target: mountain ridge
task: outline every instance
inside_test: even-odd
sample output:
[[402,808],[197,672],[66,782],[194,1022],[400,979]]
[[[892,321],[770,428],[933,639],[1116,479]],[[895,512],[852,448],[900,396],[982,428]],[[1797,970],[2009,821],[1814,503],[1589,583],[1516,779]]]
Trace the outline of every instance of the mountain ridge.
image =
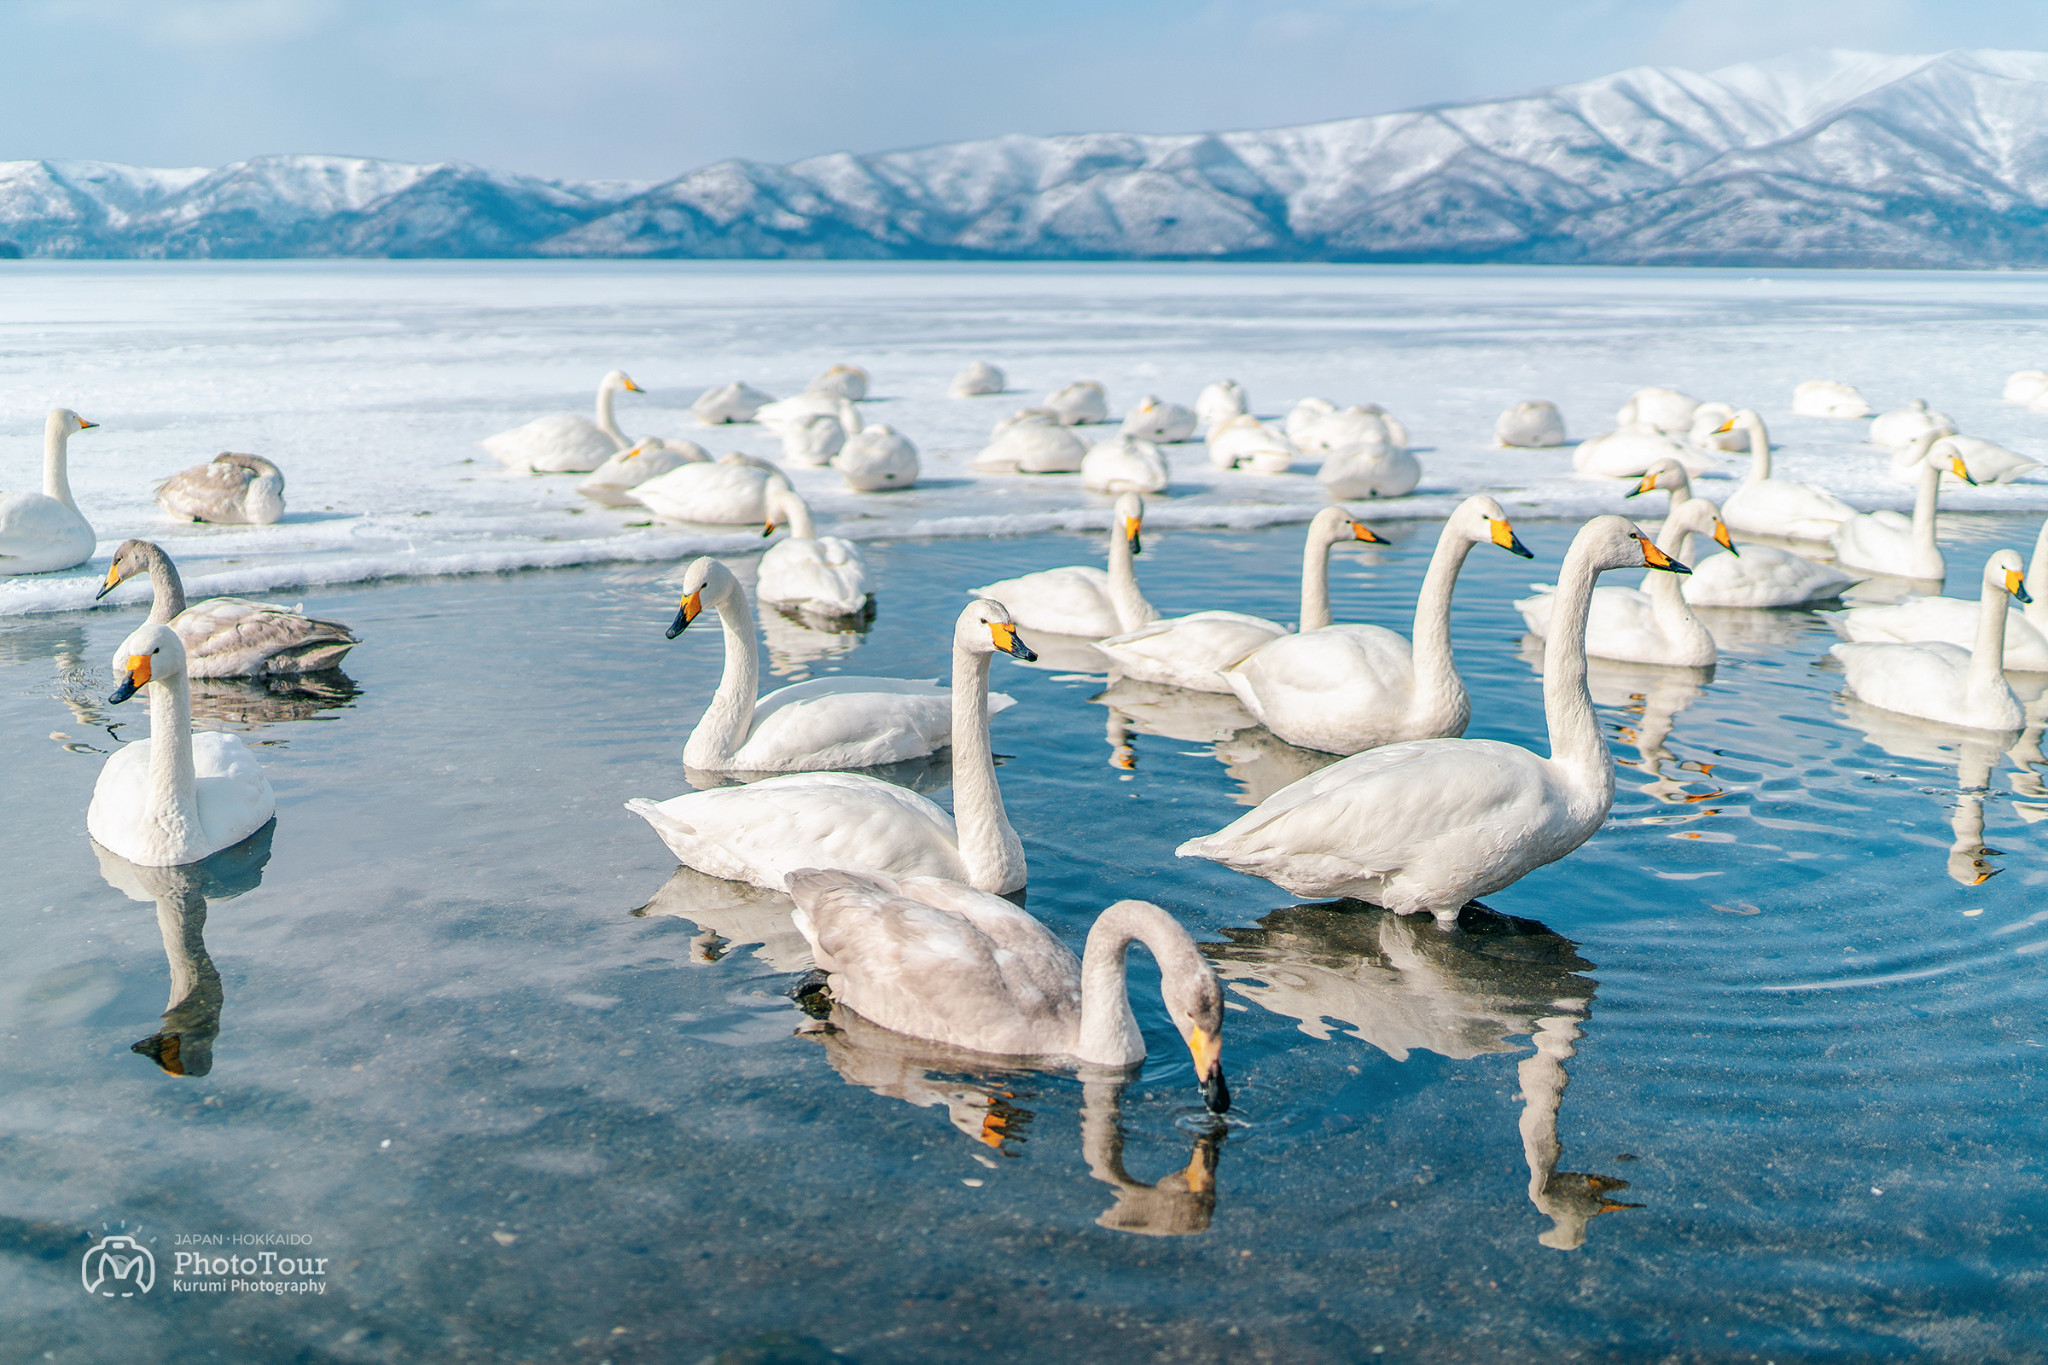
[[453,161],[413,164],[362,157],[267,156],[216,168],[151,169],[84,161],[0,161],[0,243],[30,257],[479,257],[1264,260],[1981,267],[2048,265],[2048,53],[1981,50],[1919,56],[1817,51],[1705,73],[1651,66],[1519,95],[1267,130],[1219,133],[1014,135],[876,153],[831,152],[780,165],[729,159],[659,182],[581,182],[520,175]]

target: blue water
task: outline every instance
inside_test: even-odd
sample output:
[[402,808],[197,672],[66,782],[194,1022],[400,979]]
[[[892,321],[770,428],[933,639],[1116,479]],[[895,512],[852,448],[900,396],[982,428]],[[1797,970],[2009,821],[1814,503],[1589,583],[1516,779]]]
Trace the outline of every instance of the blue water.
[[[101,750],[147,729],[140,702],[108,709],[109,657],[139,611],[0,623],[6,838],[0,841],[0,1356],[25,1360],[531,1361],[1093,1359],[2029,1360],[2047,1356],[2043,1086],[2048,919],[2045,767],[2025,752],[1962,754],[1910,736],[1871,740],[1838,697],[1826,623],[1805,612],[1717,618],[1724,658],[1710,683],[1596,668],[1599,710],[1623,765],[1613,819],[1587,847],[1470,910],[1456,934],[1353,905],[1298,907],[1281,891],[1171,850],[1237,815],[1244,792],[1318,760],[1126,690],[1105,705],[1101,677],[997,663],[996,685],[1021,703],[994,725],[1005,799],[1032,863],[1028,906],[1076,946],[1099,908],[1129,894],[1166,904],[1209,944],[1232,985],[1224,1054],[1236,1100],[1226,1132],[1211,1132],[1143,960],[1133,973],[1152,1060],[1122,1093],[1057,1074],[998,1074],[866,1035],[822,1033],[789,999],[788,929],[715,933],[662,910],[674,860],[622,801],[683,791],[680,746],[721,665],[716,632],[665,640],[676,574],[635,567],[412,582],[321,593],[306,604],[364,636],[333,696],[201,698],[257,745],[280,799],[267,850],[136,901],[103,877],[82,825]],[[1099,554],[1091,538],[1057,537],[874,546],[879,619],[796,670],[941,675],[961,588]],[[1572,527],[1523,522],[1537,565],[1479,550],[1461,582],[1454,627],[1478,736],[1542,744],[1540,693],[1511,597],[1552,572]],[[1156,606],[1293,616],[1300,528],[1149,535],[1139,571]],[[194,1237],[293,1234],[330,1263],[322,1295],[176,1290],[169,1268]],[[1434,529],[1389,527],[1396,544],[1339,556],[1336,615],[1404,626]],[[130,1301],[82,1293],[85,1248],[119,1230],[155,1249],[157,1288]],[[1952,589],[1965,592],[1991,548],[2032,543],[2027,520],[1946,518]],[[130,1047],[176,1031],[184,1076]]]

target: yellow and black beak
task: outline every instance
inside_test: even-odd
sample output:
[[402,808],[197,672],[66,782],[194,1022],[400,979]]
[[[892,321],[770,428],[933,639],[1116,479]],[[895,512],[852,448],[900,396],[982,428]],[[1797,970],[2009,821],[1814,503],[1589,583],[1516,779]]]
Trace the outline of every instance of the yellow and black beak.
[[1977,482],[1970,474],[1961,455],[1951,457],[1951,469],[1954,474],[1972,486],[1976,486]]
[[1739,552],[1732,542],[1731,536],[1725,522],[1717,518],[1715,522],[1713,536],[1714,541],[1726,549],[1730,554],[1739,556]]
[[626,391],[636,393],[645,393],[644,389],[629,378],[624,379],[624,387]]
[[124,580],[117,563],[110,566],[102,586],[95,596],[95,602],[102,599]]
[[1354,539],[1363,542],[1379,544],[1387,543],[1384,539],[1362,523],[1353,521],[1349,523]]
[[1489,518],[1491,538],[1494,544],[1520,557],[1533,560],[1534,556],[1519,540],[1506,518]]
[[771,516],[765,522],[762,537],[767,538],[771,536],[776,529],[776,524]]
[[78,417],[79,430],[93,429],[99,426],[100,424]]
[[1142,553],[1141,537],[1141,522],[1139,518],[1127,517],[1124,519],[1125,533],[1130,550],[1133,555],[1138,555]]
[[1006,622],[990,622],[989,627],[994,645],[998,651],[1027,662],[1036,661],[1038,656],[1019,639],[1014,625]]
[[1715,429],[1715,434],[1725,434],[1731,432],[1734,428],[1736,422],[1731,418]]
[[673,639],[679,635],[695,620],[702,610],[701,589],[691,593],[682,599],[678,614],[666,633],[666,638]]
[[118,704],[127,700],[151,681],[151,664],[149,655],[130,655],[123,679],[108,699],[109,704]]
[[2017,570],[2008,570],[2005,575],[2005,586],[2010,595],[2023,604],[2031,604],[2033,600],[2026,588],[2022,572]]
[[1189,1033],[1188,1042],[1205,1106],[1214,1114],[1226,1114],[1230,1105],[1230,1094],[1220,1061],[1221,1047],[1220,1037],[1213,1037],[1198,1025]]
[[1691,574],[1691,569],[1666,554],[1647,538],[1638,534],[1636,538],[1642,550],[1646,567],[1681,574]]
[[1631,498],[1654,491],[1658,487],[1656,471],[1650,471],[1643,475],[1638,485],[1624,496]]

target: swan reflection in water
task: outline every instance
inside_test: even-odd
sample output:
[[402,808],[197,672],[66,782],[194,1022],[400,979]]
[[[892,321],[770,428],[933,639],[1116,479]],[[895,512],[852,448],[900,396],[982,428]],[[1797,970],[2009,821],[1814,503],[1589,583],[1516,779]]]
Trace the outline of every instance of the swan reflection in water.
[[[922,1108],[942,1108],[954,1128],[989,1151],[1008,1157],[1020,1157],[1037,1116],[1029,1105],[1044,1074],[1024,1065],[992,1069],[986,1056],[896,1034],[836,1005],[822,1018],[814,1017],[797,1032],[822,1044],[831,1065],[847,1083]],[[1097,1071],[1082,1073],[1081,1146],[1090,1177],[1113,1188],[1116,1200],[1095,1221],[1105,1229],[1142,1235],[1179,1236],[1206,1232],[1215,1211],[1217,1167],[1225,1128],[1219,1123],[1206,1126],[1195,1139],[1187,1165],[1148,1185],[1125,1169],[1122,1099],[1129,1080]]]
[[[321,713],[350,707],[361,693],[356,683],[338,668],[311,673],[250,678],[193,679],[189,681],[192,720],[225,730],[252,732],[270,725],[332,718]],[[98,672],[78,662],[61,675],[60,697],[79,724],[106,731],[116,744],[124,742],[117,732],[125,723],[110,716],[103,700],[111,684]],[[104,752],[97,746],[73,742],[65,745],[75,752]]]
[[1520,1050],[1510,1039],[1529,1036],[1536,1051],[1518,1064],[1522,1110],[1519,1123],[1532,1204],[1553,1222],[1538,1238],[1544,1246],[1570,1251],[1584,1244],[1587,1222],[1601,1214],[1639,1206],[1608,1197],[1628,1185],[1618,1178],[1557,1169],[1562,1153],[1556,1129],[1570,1060],[1587,1021],[1596,984],[1572,943],[1534,921],[1504,916],[1474,905],[1464,908],[1454,935],[1354,900],[1300,905],[1272,912],[1251,928],[1224,929],[1227,943],[1204,945],[1231,990],[1271,1012],[1298,1020],[1301,1031],[1324,1041],[1340,1030],[1403,1062],[1417,1049],[1459,1061]]
[[680,865],[647,903],[629,912],[634,917],[669,915],[696,925],[700,932],[691,942],[690,960],[693,965],[710,966],[742,948],[753,947],[757,958],[777,973],[801,973],[813,967],[810,949],[790,917],[795,902],[785,893],[715,877]]
[[258,887],[270,853],[274,819],[242,842],[196,863],[173,867],[148,867],[132,863],[93,843],[103,879],[134,901],[154,902],[170,975],[169,1000],[158,1031],[132,1045],[131,1051],[150,1057],[167,1075],[201,1077],[209,1074],[224,1001],[221,980],[203,941],[208,902],[233,898]]
[[[1639,751],[1635,762],[1617,757],[1617,765],[1644,773],[1653,780],[1640,786],[1642,793],[1667,804],[1694,804],[1720,798],[1726,791],[1700,779],[1711,777],[1713,764],[1679,759],[1668,746],[1677,716],[1697,700],[1714,677],[1714,668],[1695,669],[1639,664],[1589,657],[1586,662],[1588,688],[1596,707],[1634,717],[1613,727],[1615,736]],[[1542,674],[1541,643],[1525,635],[1519,653],[1539,678]]]
[[794,682],[809,678],[815,665],[847,656],[861,644],[874,623],[876,612],[872,597],[863,613],[849,617],[826,617],[771,606],[758,614],[769,661],[769,670],[774,676]]
[[1106,732],[1112,767],[1134,771],[1140,759],[1133,735],[1151,735],[1187,743],[1208,744],[1238,786],[1234,801],[1253,807],[1292,783],[1339,760],[1341,756],[1304,749],[1286,743],[1257,722],[1234,696],[1192,691],[1121,677],[1092,699],[1108,711]]

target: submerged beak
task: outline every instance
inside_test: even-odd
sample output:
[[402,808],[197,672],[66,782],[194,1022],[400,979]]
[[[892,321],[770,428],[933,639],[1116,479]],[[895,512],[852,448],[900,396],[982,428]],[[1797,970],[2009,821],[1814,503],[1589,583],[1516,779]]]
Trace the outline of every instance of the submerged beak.
[[150,655],[131,655],[128,660],[127,670],[121,683],[108,698],[109,704],[118,704],[127,700],[151,680]]
[[994,645],[998,651],[1027,662],[1036,661],[1038,656],[1020,640],[1013,625],[1005,622],[990,622],[989,627]]
[[109,569],[103,584],[95,596],[95,601],[103,599],[107,593],[111,591],[123,581],[118,565],[112,565]]
[[1354,539],[1370,543],[1386,543],[1383,538],[1379,536],[1368,527],[1361,523],[1354,521],[1349,523]]
[[2005,584],[2008,592],[2018,601],[2023,604],[2031,604],[2033,600],[2025,587],[2023,574],[2017,570],[2008,570],[2005,575]]
[[683,598],[676,618],[665,634],[667,638],[673,639],[680,635],[701,612],[701,589]]
[[1220,1114],[1228,1111],[1230,1103],[1228,1086],[1220,1063],[1221,1043],[1220,1038],[1212,1038],[1203,1028],[1197,1027],[1191,1031],[1188,1041],[1205,1106],[1213,1113]]
[[1506,518],[1489,518],[1491,537],[1494,544],[1520,557],[1533,560],[1533,554],[1519,540]]
[[1142,553],[1141,538],[1141,519],[1126,517],[1125,522],[1125,533],[1132,555],[1138,555]]
[[1646,537],[1639,535],[1636,538],[1642,550],[1646,567],[1682,574],[1689,574],[1692,570],[1665,553]]
[[1733,544],[1730,534],[1725,522],[1716,518],[1713,539],[1731,554],[1739,556],[1739,552]]

